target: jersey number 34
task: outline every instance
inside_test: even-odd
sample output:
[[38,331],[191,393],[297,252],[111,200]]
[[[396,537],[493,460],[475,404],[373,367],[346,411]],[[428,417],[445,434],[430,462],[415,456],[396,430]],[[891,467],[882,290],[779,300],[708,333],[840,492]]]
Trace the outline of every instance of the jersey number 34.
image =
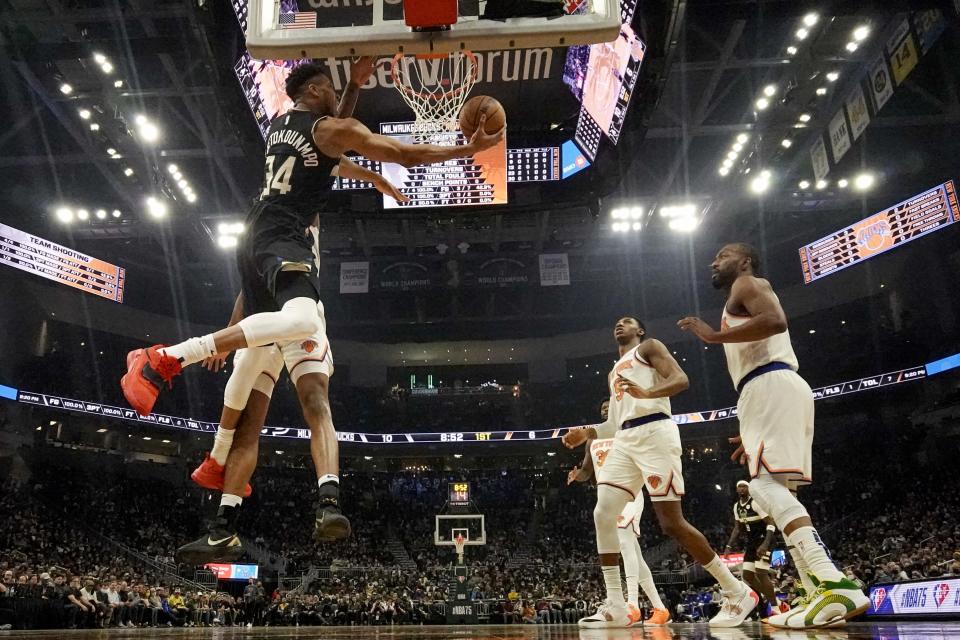
[[296,156],[288,156],[274,173],[274,164],[277,156],[271,155],[266,157],[265,174],[265,185],[261,195],[261,199],[271,195],[288,193],[292,188],[290,181],[292,177],[294,167],[296,160]]

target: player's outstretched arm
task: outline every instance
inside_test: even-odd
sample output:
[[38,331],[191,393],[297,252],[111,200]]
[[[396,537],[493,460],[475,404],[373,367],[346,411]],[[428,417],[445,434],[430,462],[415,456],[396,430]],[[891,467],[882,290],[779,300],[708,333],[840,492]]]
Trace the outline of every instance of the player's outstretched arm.
[[338,172],[339,176],[349,179],[368,182],[372,183],[378,191],[394,199],[399,202],[407,202],[410,198],[403,194],[399,189],[380,174],[360,166],[350,160],[345,156],[341,156]]
[[347,118],[351,117],[355,108],[359,95],[360,88],[367,83],[375,68],[374,58],[371,56],[364,56],[355,61],[351,62],[350,71],[350,80],[343,92],[338,108],[337,115],[338,118]]
[[366,126],[354,119],[330,119],[319,122],[314,130],[314,140],[323,154],[336,158],[347,151],[355,151],[372,160],[399,164],[405,167],[442,162],[453,159],[470,156],[498,144],[503,138],[505,128],[493,134],[486,134],[483,126],[485,117],[481,117],[481,121],[474,135],[466,145],[447,146],[430,144],[409,144],[371,132]]

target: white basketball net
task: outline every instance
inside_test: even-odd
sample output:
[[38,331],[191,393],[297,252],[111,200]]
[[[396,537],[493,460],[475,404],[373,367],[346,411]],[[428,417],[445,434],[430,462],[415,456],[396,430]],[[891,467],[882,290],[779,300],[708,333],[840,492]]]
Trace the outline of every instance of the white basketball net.
[[470,50],[446,54],[419,56],[398,54],[394,56],[392,74],[395,86],[416,117],[411,133],[418,142],[428,141],[441,144],[455,144],[453,136],[445,135],[457,129],[459,113],[477,79],[478,68],[476,58]]
[[454,544],[456,552],[458,557],[458,560],[461,564],[463,561],[465,544],[466,542],[465,538],[462,535],[458,535],[454,540]]

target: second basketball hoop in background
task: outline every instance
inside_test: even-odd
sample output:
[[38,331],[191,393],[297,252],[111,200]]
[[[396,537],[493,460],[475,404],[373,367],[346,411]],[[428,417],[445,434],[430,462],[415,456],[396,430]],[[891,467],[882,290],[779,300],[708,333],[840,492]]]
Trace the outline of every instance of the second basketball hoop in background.
[[467,100],[460,111],[459,118],[459,125],[461,130],[466,138],[471,138],[478,127],[482,116],[486,116],[484,127],[485,132],[491,134],[501,130],[506,124],[505,112],[500,102],[489,96],[480,95]]

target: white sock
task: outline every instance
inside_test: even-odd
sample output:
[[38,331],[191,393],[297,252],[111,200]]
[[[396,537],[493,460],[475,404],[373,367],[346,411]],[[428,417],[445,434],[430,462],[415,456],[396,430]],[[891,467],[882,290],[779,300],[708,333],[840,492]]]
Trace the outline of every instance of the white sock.
[[839,571],[832,561],[816,530],[811,526],[805,526],[797,529],[787,536],[789,543],[796,548],[803,559],[806,563],[810,573],[820,581],[838,581],[845,577],[843,573]]
[[639,586],[650,601],[652,606],[657,609],[667,609],[659,594],[653,578],[652,573],[642,556],[642,554],[638,553],[639,572],[638,577]]
[[339,485],[339,477],[334,474],[323,474],[318,480],[318,486],[321,487],[328,482],[332,482]]
[[810,577],[809,568],[799,551],[794,545],[788,545],[788,549],[797,571],[800,580],[806,593],[811,594],[815,591],[816,587]]
[[215,437],[213,446],[209,455],[221,466],[225,465],[234,437],[235,429],[226,429],[222,426],[219,426]]
[[639,583],[638,585],[640,548],[636,537],[633,533],[632,528],[618,528],[617,532],[620,544],[621,555],[623,562],[624,574],[627,586],[627,602],[638,607]]
[[724,592],[739,593],[742,588],[741,582],[737,579],[723,563],[716,554],[709,563],[703,565],[704,569],[712,575],[717,581]]
[[625,605],[622,587],[619,564],[612,566],[602,566],[602,571],[608,600],[615,606],[625,607]]
[[160,349],[160,353],[177,358],[184,368],[200,361],[208,357],[216,354],[216,350],[212,334],[208,334],[203,336],[191,338],[178,344]]
[[237,507],[241,505],[243,500],[241,496],[223,493],[221,499],[220,506]]

